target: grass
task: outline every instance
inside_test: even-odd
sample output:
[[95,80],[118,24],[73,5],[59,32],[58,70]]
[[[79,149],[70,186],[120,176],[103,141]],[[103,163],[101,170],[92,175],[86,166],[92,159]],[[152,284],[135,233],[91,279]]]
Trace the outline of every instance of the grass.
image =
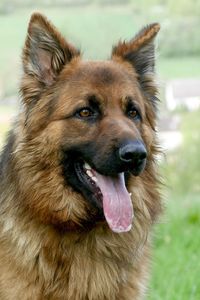
[[164,79],[185,78],[200,78],[200,58],[196,57],[179,57],[163,58],[159,57],[158,60],[158,74]]
[[166,209],[164,218],[165,222],[156,227],[154,249],[153,255],[154,259],[153,266],[153,273],[150,291],[149,300],[196,300],[200,299],[200,282],[198,258],[199,254],[200,240],[200,233],[199,229],[200,225],[199,196],[193,195],[176,196],[172,194],[168,197],[169,200],[166,204]]
[[192,112],[183,112],[178,114],[181,116],[181,129],[183,141],[180,147],[167,155],[167,161],[161,165],[161,173],[166,182],[169,187],[166,197],[166,209],[165,216],[161,219],[165,221],[156,228],[154,254],[153,276],[152,280],[150,300],[196,300],[200,299],[199,253],[200,243],[200,183],[200,166],[199,153],[200,139],[199,128],[200,124],[199,117],[199,110]]

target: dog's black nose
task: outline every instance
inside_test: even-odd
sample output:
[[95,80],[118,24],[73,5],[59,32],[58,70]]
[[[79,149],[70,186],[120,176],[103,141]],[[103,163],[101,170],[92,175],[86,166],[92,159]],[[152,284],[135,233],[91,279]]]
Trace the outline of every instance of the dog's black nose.
[[147,153],[145,148],[142,142],[141,142],[135,141],[137,142],[130,142],[120,147],[119,152],[119,156],[122,162],[129,163],[133,162],[136,163],[146,159]]
[[129,166],[133,171],[133,173],[140,173],[143,168],[143,167],[145,164],[147,153],[146,149],[144,145],[141,141],[130,141],[132,142],[124,143],[119,149],[119,157],[122,163]]

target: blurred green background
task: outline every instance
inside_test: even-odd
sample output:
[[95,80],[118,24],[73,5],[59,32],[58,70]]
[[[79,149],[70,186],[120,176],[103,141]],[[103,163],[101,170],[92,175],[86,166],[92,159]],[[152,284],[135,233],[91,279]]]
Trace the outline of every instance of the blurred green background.
[[158,47],[157,68],[158,79],[160,84],[160,104],[158,128],[158,133],[163,151],[163,156],[159,158],[159,162],[164,183],[162,191],[166,211],[155,228],[151,283],[147,299],[152,300],[200,300],[200,294],[200,192],[200,81],[200,0],[133,0],[11,0],[0,0],[0,146],[2,146],[13,116],[16,112],[18,105],[18,85],[21,72],[20,56],[26,34],[28,21],[33,11],[40,11],[47,15],[63,34],[84,52],[85,58],[104,59],[109,57],[112,45],[120,39],[129,39],[144,25],[151,22],[159,22],[161,26],[161,31],[157,40]]

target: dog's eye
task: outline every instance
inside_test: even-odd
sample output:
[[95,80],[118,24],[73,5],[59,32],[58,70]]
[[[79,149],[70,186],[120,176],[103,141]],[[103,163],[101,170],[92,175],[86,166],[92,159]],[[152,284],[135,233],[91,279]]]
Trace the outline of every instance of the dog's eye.
[[134,109],[130,109],[127,113],[129,117],[133,119],[137,119],[141,117],[140,116],[137,110],[138,109],[132,108]]
[[89,108],[85,107],[87,108],[82,108],[82,109],[77,112],[79,113],[77,113],[79,117],[83,118],[87,118],[92,116],[93,115],[93,111]]

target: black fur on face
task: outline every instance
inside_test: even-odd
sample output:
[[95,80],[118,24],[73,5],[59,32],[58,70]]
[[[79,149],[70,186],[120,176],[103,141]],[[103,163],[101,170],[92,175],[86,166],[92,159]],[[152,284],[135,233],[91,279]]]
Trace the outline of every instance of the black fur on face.
[[[104,219],[102,199],[102,195],[100,190],[98,187],[91,179],[87,174],[84,168],[84,163],[86,160],[81,150],[89,148],[85,145],[81,145],[67,151],[63,151],[62,167],[63,171],[63,175],[66,181],[66,183],[71,185],[74,189],[76,191],[82,194],[85,200],[86,198],[87,200],[94,211],[96,221]],[[87,157],[88,159],[88,154]]]
[[[145,166],[146,162],[146,158],[141,160],[142,162],[135,159],[128,163],[121,160],[119,154],[119,150],[120,148],[130,144],[130,141],[124,141],[119,144],[113,144],[111,149],[109,146],[106,152],[105,143],[100,146],[96,141],[81,144],[74,146],[69,149],[63,149],[63,158],[62,162],[63,174],[65,179],[67,183],[71,185],[75,190],[83,195],[84,199],[86,199],[97,213],[100,219],[104,218],[103,216],[102,195],[101,191],[97,184],[88,176],[84,167],[84,164],[87,163],[96,171],[101,174],[106,176],[115,177],[119,173],[125,173],[126,184],[131,173],[136,176],[140,174],[143,170]],[[133,142],[143,145],[144,144],[140,141]]]

